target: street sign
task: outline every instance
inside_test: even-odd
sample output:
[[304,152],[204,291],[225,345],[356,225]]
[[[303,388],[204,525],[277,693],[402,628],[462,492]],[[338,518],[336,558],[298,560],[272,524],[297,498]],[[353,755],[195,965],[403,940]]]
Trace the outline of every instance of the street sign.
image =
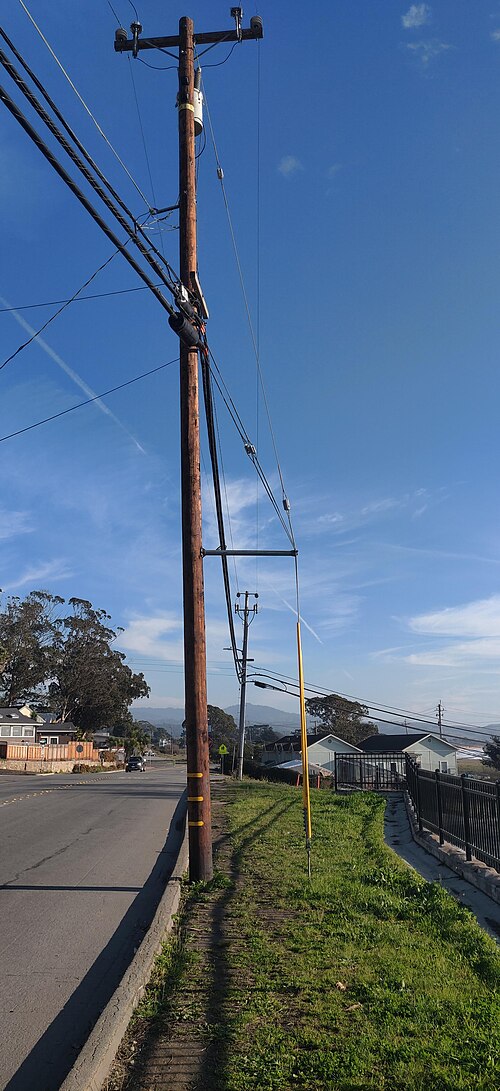
[[221,744],[218,749],[218,753],[222,756],[227,754],[228,750],[225,744]]

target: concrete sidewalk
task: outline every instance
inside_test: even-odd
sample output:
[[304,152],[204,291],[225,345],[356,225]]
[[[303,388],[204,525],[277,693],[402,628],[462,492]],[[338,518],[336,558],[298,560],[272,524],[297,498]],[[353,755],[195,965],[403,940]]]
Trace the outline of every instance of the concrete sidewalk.
[[455,872],[428,853],[413,840],[403,798],[402,796],[393,796],[388,799],[385,816],[384,836],[387,844],[425,879],[430,882],[438,882],[458,901],[472,911],[480,926],[500,945],[500,908],[498,904],[471,884],[458,876]]

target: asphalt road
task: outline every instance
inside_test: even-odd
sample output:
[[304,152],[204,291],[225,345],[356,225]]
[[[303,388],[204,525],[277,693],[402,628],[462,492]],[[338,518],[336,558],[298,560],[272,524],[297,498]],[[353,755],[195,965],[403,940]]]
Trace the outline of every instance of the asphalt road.
[[144,773],[116,773],[76,776],[0,776],[0,1019],[2,1027],[0,1051],[0,1088],[4,1091],[58,1091],[95,1022],[117,986],[152,919],[160,897],[175,864],[182,834],[185,805],[185,768],[157,762]]

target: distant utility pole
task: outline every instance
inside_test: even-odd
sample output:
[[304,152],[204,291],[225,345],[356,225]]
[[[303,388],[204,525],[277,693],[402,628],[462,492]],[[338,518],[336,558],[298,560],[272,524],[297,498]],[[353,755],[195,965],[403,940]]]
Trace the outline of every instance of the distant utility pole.
[[195,335],[203,312],[201,301],[197,312],[190,301],[201,295],[197,278],[195,140],[195,47],[199,45],[263,38],[262,20],[257,16],[252,17],[249,30],[241,28],[242,8],[232,7],[231,14],[235,21],[236,30],[195,34],[193,22],[188,16],[180,19],[178,36],[141,39],[142,25],[136,20],[131,25],[132,39],[128,40],[125,30],[119,28],[115,35],[115,52],[131,52],[135,58],[142,49],[179,49],[178,89],[180,277],[186,296],[178,301],[180,312],[170,323],[181,339],[180,350],[181,475],[184,626],[185,711],[188,793],[189,875],[191,881],[208,880],[212,877],[212,852],[207,708],[205,620],[204,600],[201,501],[198,376],[198,351],[200,339]]
[[[239,728],[238,743],[237,768],[237,776],[240,781],[243,775],[243,766],[245,735],[245,711],[246,691],[247,671],[248,629],[258,610],[257,602],[250,608],[248,604],[249,597],[258,598],[258,594],[244,591],[244,606],[240,607],[238,603],[235,607],[235,612],[243,619],[243,630],[242,667],[240,690]],[[240,599],[240,592],[236,595]]]
[[443,732],[442,731],[442,715],[444,711],[441,701],[439,701],[438,705],[437,712],[436,712],[438,720],[439,735],[442,739]]

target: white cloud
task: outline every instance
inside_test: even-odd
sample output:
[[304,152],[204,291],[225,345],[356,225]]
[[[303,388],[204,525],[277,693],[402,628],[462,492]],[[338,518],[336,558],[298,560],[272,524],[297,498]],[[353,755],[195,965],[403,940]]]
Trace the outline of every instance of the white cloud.
[[424,3],[412,4],[406,14],[401,17],[402,24],[405,29],[414,29],[426,24],[430,21],[431,11],[430,6]]
[[327,177],[332,180],[339,172],[342,168],[342,164],[336,163],[330,166],[327,171]]
[[500,29],[494,29],[496,30],[492,31],[490,36],[492,40],[496,42],[500,42]]
[[31,524],[28,512],[18,511],[9,511],[2,508],[0,511],[0,540],[6,540],[14,537],[20,534],[32,532],[35,527]]
[[432,61],[443,52],[449,50],[451,46],[436,39],[430,40],[422,40],[418,42],[406,44],[406,48],[411,51],[420,62],[422,67],[426,70]]
[[43,585],[71,577],[73,573],[65,561],[61,559],[57,559],[26,569],[20,576],[5,584],[4,590],[8,592],[15,590],[31,585],[30,590],[42,589]]
[[133,619],[120,635],[118,644],[126,651],[163,660],[167,659],[183,662],[182,619],[173,615],[165,614],[151,617],[140,617]]
[[373,501],[361,509],[361,515],[364,516],[388,511],[395,508],[401,507],[407,501],[397,500],[393,498],[384,498],[384,499]]
[[478,662],[487,663],[492,662],[496,667],[500,659],[500,638],[468,641],[460,643],[448,645],[436,650],[432,650],[415,653],[405,657],[404,661],[409,664],[415,666],[447,667],[464,669],[469,665],[476,671]]
[[287,155],[281,159],[277,169],[283,176],[288,177],[304,169],[302,164],[299,159],[292,155]]
[[410,619],[409,626],[413,632],[430,635],[439,634],[450,636],[473,637],[500,637],[500,595],[492,595],[490,598],[476,601],[457,607],[446,608],[440,611],[416,616]]

